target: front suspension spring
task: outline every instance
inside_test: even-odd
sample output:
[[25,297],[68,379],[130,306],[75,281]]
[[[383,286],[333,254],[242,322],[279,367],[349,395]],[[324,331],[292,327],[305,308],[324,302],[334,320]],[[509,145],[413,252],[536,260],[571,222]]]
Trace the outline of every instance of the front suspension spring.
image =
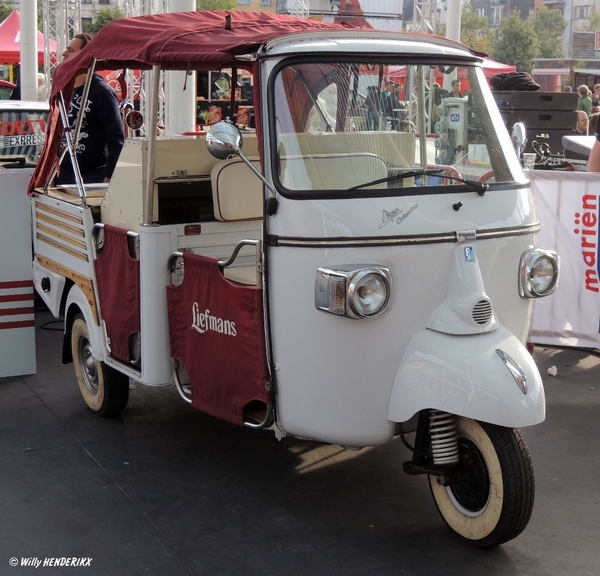
[[429,418],[430,422],[430,435],[432,456],[434,465],[440,465],[455,464],[459,462],[459,454],[455,416],[445,412],[435,410],[431,410]]

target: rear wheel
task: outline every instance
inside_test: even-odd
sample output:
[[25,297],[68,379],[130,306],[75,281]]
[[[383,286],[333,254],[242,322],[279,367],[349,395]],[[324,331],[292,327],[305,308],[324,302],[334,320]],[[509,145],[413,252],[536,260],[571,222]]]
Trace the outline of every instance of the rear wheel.
[[467,418],[457,417],[458,440],[461,465],[457,480],[446,486],[439,483],[436,476],[429,476],[430,487],[437,507],[447,525],[470,544],[479,547],[487,547],[501,544],[514,538],[522,532],[528,523],[532,512],[534,500],[534,474],[529,450],[519,430],[479,422]]
[[129,393],[129,378],[125,375],[108,366],[104,363],[94,358],[90,341],[88,328],[84,318],[79,314],[74,320],[71,331],[71,347],[77,381],[82,395],[88,407],[99,415],[108,416],[120,413],[127,405]]

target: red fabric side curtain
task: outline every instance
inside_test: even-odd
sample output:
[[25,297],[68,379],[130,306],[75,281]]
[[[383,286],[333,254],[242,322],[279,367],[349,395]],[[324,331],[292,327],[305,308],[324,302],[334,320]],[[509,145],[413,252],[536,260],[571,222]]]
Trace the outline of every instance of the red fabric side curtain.
[[244,406],[253,401],[271,403],[270,394],[265,391],[265,383],[269,381],[264,331],[262,289],[251,287],[235,285],[224,278],[216,260],[188,253],[184,253],[184,281],[180,286],[167,288],[167,293],[171,355],[185,364],[190,380],[193,407],[209,414],[242,426]]
[[105,321],[107,332],[110,342],[112,356],[122,361],[131,362],[129,343],[129,339],[131,335],[140,331],[140,274],[139,261],[129,256],[127,230],[105,225],[104,230],[104,246],[101,255],[94,261],[99,299],[101,317]]

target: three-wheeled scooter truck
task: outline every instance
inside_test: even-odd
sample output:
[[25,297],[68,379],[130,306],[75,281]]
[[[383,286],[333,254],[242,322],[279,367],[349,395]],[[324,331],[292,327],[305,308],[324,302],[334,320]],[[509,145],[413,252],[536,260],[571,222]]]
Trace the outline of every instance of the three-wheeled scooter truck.
[[[501,544],[519,535],[529,521],[534,501],[534,478],[531,457],[519,428],[540,423],[546,415],[541,377],[526,347],[533,299],[553,293],[558,277],[558,256],[535,245],[539,227],[527,178],[484,77],[481,58],[459,43],[430,35],[363,30],[266,13],[202,11],[121,19],[108,24],[78,55],[59,65],[54,79],[47,141],[30,188],[33,209],[35,286],[56,318],[65,314],[64,361],[72,361],[84,401],[97,414],[115,414],[126,408],[130,380],[149,386],[173,386],[193,408],[249,428],[356,448],[383,444],[400,434],[413,452],[404,471],[427,476],[436,506],[447,525],[469,543],[481,547]],[[62,126],[77,74],[121,67],[153,75],[144,137],[128,137],[110,185],[51,186],[64,135],[69,151],[76,149],[77,133]],[[235,79],[241,69],[251,82],[256,130],[234,116],[213,125],[205,136],[157,137],[157,106],[162,71],[226,70]],[[432,73],[468,78],[469,97],[444,99],[436,105],[430,95]],[[405,78],[392,116],[381,106],[387,79]]]

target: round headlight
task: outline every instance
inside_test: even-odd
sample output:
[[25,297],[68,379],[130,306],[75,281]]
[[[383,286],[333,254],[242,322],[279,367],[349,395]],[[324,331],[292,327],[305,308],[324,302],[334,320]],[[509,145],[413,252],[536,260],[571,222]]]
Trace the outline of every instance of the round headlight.
[[377,271],[371,270],[362,270],[352,278],[348,286],[349,305],[353,313],[360,317],[368,317],[380,314],[385,308],[389,300],[389,281],[384,275]]
[[531,291],[538,295],[545,295],[553,286],[557,275],[554,261],[547,256],[543,255],[536,260],[532,265],[529,274],[530,285]]
[[528,298],[535,298],[551,295],[555,290],[558,282],[559,274],[559,259],[556,253],[553,251],[537,249],[530,249],[522,255],[521,259],[519,277],[519,292],[521,297]]

